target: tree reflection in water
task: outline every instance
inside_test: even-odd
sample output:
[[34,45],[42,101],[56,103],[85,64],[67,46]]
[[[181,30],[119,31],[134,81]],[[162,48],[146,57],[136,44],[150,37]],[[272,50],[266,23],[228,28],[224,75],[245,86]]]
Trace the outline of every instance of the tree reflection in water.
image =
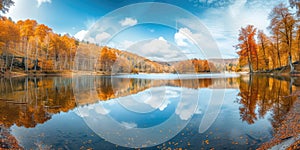
[[[242,76],[238,78],[216,79],[195,79],[173,80],[162,80],[140,79],[101,77],[85,77],[80,79],[64,77],[30,77],[24,78],[0,79],[0,124],[8,128],[15,124],[17,126],[22,126],[28,128],[33,128],[38,124],[42,124],[51,118],[52,114],[57,114],[61,112],[67,112],[81,105],[87,105],[95,103],[99,101],[103,101],[138,93],[150,88],[165,86],[181,87],[193,89],[208,88],[239,88],[239,93],[236,102],[240,105],[239,110],[241,120],[254,125],[256,121],[268,117],[273,127],[273,132],[278,134],[281,125],[287,117],[288,112],[292,109],[293,105],[297,101],[297,97],[294,93],[297,87],[291,83],[289,79],[278,79],[266,76]],[[97,99],[89,98],[89,91],[74,91],[73,86],[73,82],[81,82],[76,86],[89,86],[95,88]],[[74,101],[74,93],[78,94],[79,100]]]
[[292,92],[296,90],[295,86],[290,87],[290,81],[280,80],[276,79],[265,76],[246,76],[240,78],[240,82],[239,87],[240,92],[237,101],[241,105],[239,109],[240,111],[241,121],[245,121],[249,124],[253,124],[259,118],[264,118],[267,112],[270,112],[272,117],[271,116],[270,120],[275,130],[284,119],[286,114],[287,114],[297,99],[296,95],[292,95]]
[[31,128],[50,119],[52,114],[55,114],[61,112],[66,112],[72,109],[76,106],[74,101],[72,88],[70,83],[72,79],[53,78],[36,77],[38,78],[28,78],[6,79],[0,79],[0,117],[0,123],[6,125],[4,126],[9,127],[15,124],[18,126],[23,126],[27,128]]
[[[76,94],[79,94],[80,99],[75,102],[72,85],[73,79],[64,77],[30,77],[26,78],[18,78],[8,79],[0,78],[0,124],[4,124],[7,128],[15,124],[18,126],[23,126],[27,128],[35,127],[37,124],[41,124],[50,119],[52,114],[56,114],[62,112],[66,112],[73,109],[78,105],[84,105],[96,103],[95,99],[89,99],[89,91],[91,89],[86,88],[88,91],[76,91]],[[212,79],[171,80],[160,80],[117,78],[104,77],[100,77],[89,79],[89,77],[85,77],[80,80],[81,84],[77,84],[80,86],[90,86],[95,87],[98,95],[98,100],[103,101],[138,93],[152,87],[157,87],[165,85],[174,86],[182,86],[195,89],[207,87],[212,84]]]

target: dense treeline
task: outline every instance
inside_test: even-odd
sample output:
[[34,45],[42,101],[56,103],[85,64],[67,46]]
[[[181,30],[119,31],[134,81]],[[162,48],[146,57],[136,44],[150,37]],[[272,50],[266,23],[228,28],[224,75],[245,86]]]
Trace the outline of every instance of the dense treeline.
[[209,72],[213,71],[216,72],[217,70],[213,64],[206,60],[195,59],[173,62],[158,62],[152,61],[144,57],[125,51],[123,51],[105,46],[101,47],[94,44],[90,44],[80,43],[76,56],[77,56],[75,62],[74,66],[74,70],[83,71],[91,71],[98,72],[104,74],[109,74],[114,73],[112,74],[125,73],[190,73]]
[[49,73],[60,72],[68,70],[89,71],[98,72],[102,74],[121,73],[192,73],[216,71],[214,65],[206,60],[195,59],[168,63],[156,62],[129,52],[119,50],[105,46],[100,46],[96,44],[80,42],[68,35],[62,35],[54,33],[51,28],[43,24],[39,24],[34,20],[29,20],[14,22],[10,18],[2,17],[0,20],[0,72],[13,72],[11,71],[30,73],[39,71]]
[[78,48],[77,55],[75,62],[74,70],[85,71],[93,71],[103,73],[134,73],[143,72],[148,73],[152,72],[153,73],[157,73],[162,72],[168,70],[164,66],[155,62],[145,58],[129,52],[116,49],[105,46],[98,46],[94,44],[87,44],[81,43]]
[[[294,63],[300,60],[300,38],[299,13],[299,8],[300,2],[291,0],[289,7],[281,3],[273,8],[269,15],[270,23],[268,29],[270,32],[270,36],[269,36],[261,30],[257,30],[253,25],[249,25],[243,28],[239,32],[239,43],[236,47],[240,50],[238,52],[239,58],[239,66],[241,67],[248,66],[250,72],[263,72],[270,71],[276,69],[280,69],[284,66],[289,66],[291,72],[295,72]],[[295,14],[292,9],[295,5],[298,11]]]
[[193,60],[180,61],[174,64],[173,65],[174,69],[175,67],[176,72],[180,73],[184,73],[188,72],[192,73],[207,72],[216,72],[217,70],[213,64],[206,60],[195,59],[191,59]]
[[34,20],[29,20],[14,22],[10,19],[3,16],[0,20],[0,52],[1,60],[0,65],[1,71],[9,70],[10,71],[15,68],[18,69],[23,69],[26,73],[29,70],[70,70],[72,65],[73,60],[79,43],[76,39],[67,35],[60,35],[53,32],[51,28],[43,24],[39,24]]
[[176,62],[171,64],[155,62],[148,59],[129,52],[119,50],[105,46],[99,46],[95,44],[80,42],[68,35],[60,35],[53,32],[51,28],[43,24],[39,24],[34,20],[29,20],[14,22],[10,19],[3,17],[0,20],[0,72],[11,71],[19,71],[30,72],[30,70],[36,71],[40,70],[44,72],[49,72],[70,70],[89,71],[93,71],[106,74],[115,73],[137,73],[141,72],[146,73],[159,73],[168,72],[166,73],[209,72],[213,65],[206,60],[200,60],[196,59]]

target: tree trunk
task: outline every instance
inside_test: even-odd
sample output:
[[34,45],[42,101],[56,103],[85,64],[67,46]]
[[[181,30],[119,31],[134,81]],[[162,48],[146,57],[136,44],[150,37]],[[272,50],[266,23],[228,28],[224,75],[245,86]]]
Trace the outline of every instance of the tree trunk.
[[9,43],[6,43],[5,50],[5,57],[6,55],[5,64],[5,68],[8,69],[9,65]]
[[266,50],[264,41],[261,41],[263,53],[263,55],[265,63],[265,69],[263,70],[269,70],[269,66],[268,61],[266,55]]
[[281,67],[281,60],[279,46],[279,39],[277,34],[277,38],[276,45],[277,53],[279,61],[279,67]]
[[38,57],[37,59],[38,55],[38,42],[36,38],[36,45],[35,58],[34,71],[38,70],[37,69],[38,63]]
[[290,66],[290,73],[293,73],[294,71],[294,67],[292,62],[292,58],[290,54],[288,57],[288,62]]
[[39,60],[37,59],[35,59],[34,62],[34,69],[35,71],[40,68],[38,65]]
[[300,61],[300,36],[299,34],[297,43],[298,51],[298,61]]
[[259,69],[259,65],[258,60],[259,62],[258,57],[258,53],[256,53],[256,60],[257,58],[256,63],[256,71],[260,70]]
[[289,49],[289,61],[290,69],[291,67],[290,73],[293,73],[294,71],[293,61],[292,56],[292,41],[293,43],[292,35],[292,31],[289,31],[289,37],[288,41]]
[[13,64],[14,59],[14,55],[12,55],[12,59],[10,68],[10,72],[12,72]]
[[250,71],[250,73],[253,73],[252,60],[252,56],[251,49],[250,49],[248,41],[247,42],[247,47],[248,59],[248,63]]
[[[251,73],[253,73],[253,70],[250,58],[249,57],[248,55],[248,64],[250,72]],[[250,57],[251,57],[251,56],[250,55]]]
[[25,71],[27,74],[28,70],[28,53],[29,45],[27,41],[26,44],[26,49],[25,62]]
[[69,70],[72,70],[72,60],[71,49],[69,49]]
[[251,73],[253,73],[253,67],[251,63],[249,63],[250,74]]

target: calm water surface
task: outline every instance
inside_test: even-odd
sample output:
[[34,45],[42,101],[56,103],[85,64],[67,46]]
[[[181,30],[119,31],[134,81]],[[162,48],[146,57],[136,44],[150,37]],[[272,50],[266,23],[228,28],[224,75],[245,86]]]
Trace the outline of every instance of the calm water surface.
[[[295,112],[294,107],[299,101],[296,93],[298,88],[295,84],[291,83],[291,79],[280,79],[264,76],[229,76],[225,78],[218,76],[204,76],[195,78],[191,75],[183,77],[166,77],[162,79],[146,76],[142,77],[132,76],[101,77],[85,76],[71,78],[65,77],[37,77],[0,79],[0,123],[3,129],[7,129],[20,145],[26,149],[89,149],[120,149],[135,148],[156,149],[180,148],[185,149],[208,149],[212,148],[221,149],[254,149],[272,143],[280,129],[281,125],[285,123],[287,118]],[[286,140],[283,134],[281,140]]]

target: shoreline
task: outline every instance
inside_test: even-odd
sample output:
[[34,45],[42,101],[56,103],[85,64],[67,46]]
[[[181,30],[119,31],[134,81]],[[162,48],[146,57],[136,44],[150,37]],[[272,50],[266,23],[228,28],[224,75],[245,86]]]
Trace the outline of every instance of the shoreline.
[[146,73],[142,72],[137,74],[135,73],[123,73],[113,74],[105,72],[99,72],[79,71],[72,71],[68,70],[66,71],[41,71],[25,73],[26,72],[8,72],[2,73],[0,74],[0,78],[12,78],[23,77],[30,76],[28,77],[47,76],[65,76],[69,77],[76,76],[91,76],[89,75],[96,76],[113,76],[132,75],[163,75],[161,74],[170,75],[196,75],[215,74],[229,74],[248,75],[265,75],[272,76],[277,77],[275,76],[288,77],[298,77],[300,76],[300,72],[293,73],[289,73],[283,72],[285,73],[271,72],[256,72],[252,73],[246,72],[209,72],[193,73],[195,72],[187,73],[168,73],[164,72],[160,73]]

